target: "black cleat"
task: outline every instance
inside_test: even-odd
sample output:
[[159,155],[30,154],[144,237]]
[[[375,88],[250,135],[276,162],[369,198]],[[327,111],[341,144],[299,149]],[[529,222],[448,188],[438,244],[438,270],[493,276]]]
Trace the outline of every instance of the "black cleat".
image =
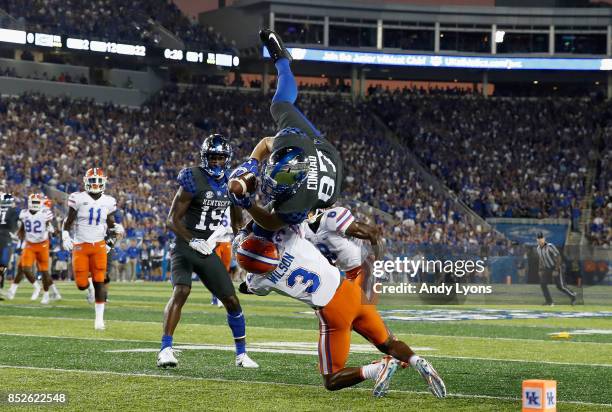
[[575,306],[577,301],[577,296],[574,294],[571,298],[571,306]]
[[290,62],[293,60],[291,54],[284,45],[282,40],[278,34],[272,30],[268,29],[263,29],[259,31],[259,36],[261,40],[269,52],[271,57],[275,63],[281,58],[287,58]]

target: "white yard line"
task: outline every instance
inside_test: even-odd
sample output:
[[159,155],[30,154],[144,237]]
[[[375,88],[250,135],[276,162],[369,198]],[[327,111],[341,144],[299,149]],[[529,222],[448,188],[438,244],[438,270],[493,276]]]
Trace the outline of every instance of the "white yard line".
[[[530,360],[493,358],[460,356],[427,354],[428,358],[456,359],[527,363],[558,365],[575,366],[600,367],[611,368],[612,364],[577,363]],[[275,349],[273,346],[274,342],[266,343],[249,343],[249,351],[254,352],[286,353],[310,355],[316,355],[317,351],[309,351],[302,348],[303,342],[284,342]],[[0,333],[0,336],[36,337],[45,338],[99,341],[123,342],[140,343],[152,343],[159,344],[159,341],[126,339],[59,336],[12,333]],[[185,347],[186,349],[207,350],[220,350],[235,351],[234,346],[216,345],[183,342],[174,347],[178,349]],[[158,352],[159,348],[134,348],[128,349],[107,350],[106,352],[122,353],[137,352]],[[294,344],[299,348],[287,349],[282,349],[282,345],[286,348]],[[428,350],[437,350],[433,348],[426,347],[415,349]],[[272,346],[273,350],[268,349]]]
[[[217,378],[208,378],[184,376],[156,374],[135,373],[108,371],[53,368],[22,366],[0,364],[0,368],[9,369],[39,370],[53,372],[78,373],[88,374],[109,375],[132,377],[159,378],[183,380],[219,382],[268,385],[299,387],[323,388],[321,385],[300,384],[246,380],[237,380]],[[448,393],[448,397],[468,398],[479,399],[490,399],[512,401],[520,402],[520,398],[468,394]],[[559,403],[583,405],[612,407],[612,404],[604,403],[597,403],[577,401],[559,401]],[[402,393],[424,394],[431,395],[428,391],[408,391],[392,390],[389,392]],[[371,392],[371,390],[366,388],[352,388],[349,390]]]
[[[565,340],[563,342],[550,340],[538,339],[511,338],[497,337],[468,336],[456,335],[443,335],[431,334],[409,333],[398,333],[396,335],[441,338],[459,339],[482,340],[480,339],[507,341],[514,341],[530,343],[533,342],[559,343],[568,344],[593,345],[601,346],[602,345],[612,345],[612,342],[589,342]],[[94,318],[83,318],[61,317],[51,317],[11,315],[0,315],[0,318],[8,318],[45,319],[49,319],[67,321],[86,321],[91,322]],[[107,320],[107,323],[135,323],[160,325],[162,322],[153,321],[119,320]],[[278,330],[279,328],[260,326],[249,326],[249,329],[273,329]],[[211,326],[211,325],[192,323],[181,323],[181,325],[202,326]],[[312,329],[296,329],[300,331],[312,331]],[[293,328],[285,327],[279,329],[297,330]],[[221,325],[213,325],[216,326],[223,326]]]

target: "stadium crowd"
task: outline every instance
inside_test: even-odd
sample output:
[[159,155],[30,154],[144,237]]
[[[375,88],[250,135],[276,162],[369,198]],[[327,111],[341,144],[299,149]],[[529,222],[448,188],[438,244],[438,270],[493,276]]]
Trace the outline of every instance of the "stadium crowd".
[[498,98],[486,100],[476,95],[455,96],[443,95],[426,95],[406,89],[402,91],[374,93],[369,100],[370,109],[380,114],[390,127],[399,135],[430,170],[479,214],[484,217],[580,217],[579,201],[585,194],[585,179],[590,159],[595,156],[594,141],[599,128],[610,114],[610,105],[581,99],[514,99]]
[[[127,2],[116,0],[94,0],[90,2],[75,0],[0,0],[0,7],[16,20],[17,25],[24,25],[29,30],[38,32],[79,36],[89,39],[143,43],[154,46],[159,43],[159,36],[154,29],[154,23],[158,23],[184,42],[188,46],[195,46],[202,49],[216,51],[231,50],[232,45],[210,27],[203,27],[197,23],[192,23],[173,2],[162,0],[134,0]],[[15,22],[2,21],[3,27]]]
[[[173,182],[181,167],[199,162],[199,144],[206,134],[217,132],[229,135],[235,147],[235,163],[245,158],[259,137],[275,134],[275,130],[269,112],[270,97],[256,93],[240,94],[232,90],[210,90],[204,86],[183,89],[171,88],[163,90],[139,110],[96,105],[92,102],[28,95],[17,98],[3,98],[0,104],[1,159],[2,169],[0,176],[6,180],[8,188],[23,201],[28,193],[27,187],[32,186],[55,193],[58,206],[64,206],[58,193],[68,193],[80,189],[83,172],[93,165],[105,167],[110,178],[108,192],[117,197],[122,220],[129,236],[151,243],[157,241],[164,245],[168,238],[164,223],[176,186]],[[447,200],[440,197],[413,172],[401,168],[404,158],[403,151],[381,136],[374,123],[363,113],[364,107],[355,106],[340,96],[303,94],[299,103],[304,112],[318,125],[341,150],[346,167],[347,184],[343,194],[346,199],[355,199],[378,208],[404,224],[386,228],[389,237],[407,243],[477,244],[488,235],[469,225]],[[376,150],[372,150],[371,141],[377,141]],[[403,191],[397,191],[398,184],[402,185]],[[58,218],[66,212],[58,210]]]
[[[607,145],[599,160],[598,172],[591,204],[592,210],[592,219],[588,229],[588,236],[592,245],[612,248],[612,146],[608,138]],[[612,127],[608,127],[605,132],[609,137],[609,132],[612,132]]]

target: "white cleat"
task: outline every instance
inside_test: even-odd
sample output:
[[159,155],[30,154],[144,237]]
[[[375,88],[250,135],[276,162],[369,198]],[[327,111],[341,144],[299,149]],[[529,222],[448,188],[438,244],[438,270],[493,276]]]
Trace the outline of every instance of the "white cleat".
[[94,329],[97,330],[105,330],[105,324],[103,320],[100,321],[96,320],[94,325]]
[[58,293],[54,293],[56,294],[51,295],[51,300],[54,301],[58,301],[62,299],[62,296]]
[[34,287],[34,290],[31,296],[31,300],[33,301],[37,300],[40,294],[41,288],[41,286],[36,283],[35,283],[33,287]]
[[400,365],[400,361],[390,356],[385,356],[381,361],[383,367],[379,373],[375,381],[375,385],[373,391],[373,395],[376,397],[384,397],[388,391],[391,379],[397,370],[398,366]]
[[222,308],[224,307],[223,303],[219,300],[218,300],[216,305],[218,308]]
[[236,357],[236,365],[237,367],[248,368],[259,368],[259,365],[249,357],[247,353],[243,353],[237,356]]
[[44,293],[40,303],[44,305],[48,305],[50,302],[50,298],[49,293]]
[[439,398],[444,398],[446,395],[446,389],[445,385],[443,381],[440,377],[437,372],[425,359],[421,358],[416,363],[415,368],[417,371],[423,378],[428,385],[430,390],[435,397]]
[[14,293],[9,290],[5,295],[4,294],[5,299],[9,300],[13,300],[15,296],[15,293]]
[[166,347],[158,353],[157,362],[157,366],[162,368],[171,367],[175,367],[178,365],[178,361],[174,355],[174,351],[172,347]]
[[87,302],[90,304],[94,304],[95,300],[95,295],[93,290],[89,289],[88,288],[87,297]]

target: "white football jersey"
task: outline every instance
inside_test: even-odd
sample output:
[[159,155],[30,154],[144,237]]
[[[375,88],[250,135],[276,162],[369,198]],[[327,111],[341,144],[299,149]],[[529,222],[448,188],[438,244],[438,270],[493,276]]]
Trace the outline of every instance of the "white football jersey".
[[308,222],[304,222],[304,230],[306,234],[306,238],[319,248],[322,254],[331,259],[338,268],[343,271],[348,271],[361,265],[362,261],[362,252],[363,240],[355,238],[347,238],[345,235],[346,230],[355,220],[352,214],[348,209],[341,207],[335,207],[324,212],[320,219],[320,224],[315,234],[307,223]]
[[230,207],[228,207],[225,211],[221,221],[221,224],[225,230],[216,240],[218,242],[231,242],[233,238],[233,231],[231,226]]
[[44,206],[43,208],[34,214],[33,214],[28,210],[23,210],[20,212],[19,219],[24,228],[25,238],[26,241],[32,243],[39,243],[48,240],[49,236],[48,225],[53,219],[53,212]]
[[273,291],[299,300],[313,307],[324,307],[333,297],[340,283],[340,273],[338,269],[329,263],[327,259],[321,255],[314,245],[309,242],[304,238],[299,226],[291,226],[275,233],[273,240],[277,245],[282,254],[279,265],[276,270],[266,275],[248,274],[246,280],[247,285],[250,291],[258,295],[266,295]]
[[68,202],[68,206],[77,212],[76,226],[75,230],[74,243],[94,243],[104,240],[106,233],[106,221],[108,216],[116,211],[116,200],[111,196],[103,194],[97,200],[91,197],[86,191],[72,193],[69,197]]

